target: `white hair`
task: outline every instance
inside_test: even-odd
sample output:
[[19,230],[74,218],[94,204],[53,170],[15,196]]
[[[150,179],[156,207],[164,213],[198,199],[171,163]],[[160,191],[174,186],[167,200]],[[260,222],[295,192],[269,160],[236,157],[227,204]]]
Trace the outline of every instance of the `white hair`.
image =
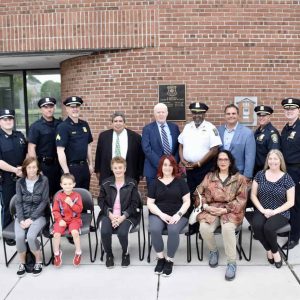
[[166,105],[163,103],[157,103],[154,107],[154,112],[158,109],[164,108],[162,109],[165,109],[168,113],[168,109],[167,105]]

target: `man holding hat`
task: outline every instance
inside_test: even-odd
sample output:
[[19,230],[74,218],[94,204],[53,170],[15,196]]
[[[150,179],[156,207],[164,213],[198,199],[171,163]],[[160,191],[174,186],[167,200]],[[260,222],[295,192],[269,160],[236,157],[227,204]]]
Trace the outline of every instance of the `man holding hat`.
[[255,159],[254,176],[258,171],[263,170],[268,152],[272,149],[280,149],[280,136],[278,130],[271,124],[270,117],[273,112],[272,107],[263,105],[255,106],[254,110],[257,114],[259,126],[256,130],[254,134],[255,139],[256,143],[256,155]]
[[38,100],[38,105],[42,114],[41,118],[35,122],[30,126],[28,137],[28,155],[32,157],[37,157],[41,167],[43,174],[48,177],[49,183],[49,195],[51,199],[60,188],[60,174],[61,176],[60,166],[58,161],[56,147],[56,143],[55,139],[57,126],[61,123],[61,120],[55,119],[54,116],[56,101],[56,99],[50,97],[46,97]]
[[179,153],[181,164],[186,167],[187,177],[187,182],[192,196],[197,186],[201,183],[205,176],[210,170],[212,166],[212,159],[216,156],[219,147],[222,143],[218,132],[215,126],[211,123],[205,120],[205,115],[209,107],[203,103],[196,102],[190,104],[189,107],[192,113],[192,117],[193,121],[185,125],[184,129],[178,138],[179,146]]
[[79,119],[80,107],[83,101],[79,96],[72,96],[65,99],[63,103],[65,105],[68,117],[63,122],[59,124],[57,128],[56,143],[59,162],[64,173],[72,173],[75,177],[76,183],[76,187],[80,187],[89,190],[90,177],[93,171],[91,144],[93,140],[89,125],[86,121]]
[[[2,228],[5,228],[12,220],[9,209],[10,200],[16,192],[16,181],[18,177],[22,177],[21,167],[27,151],[27,144],[24,135],[19,131],[14,131],[14,125],[15,111],[8,109],[0,109],[0,168],[1,174],[0,191],[2,188],[2,195],[0,195],[2,209],[1,214]],[[6,241],[10,245],[15,244],[13,240]]]
[[283,246],[285,250],[286,248],[293,249],[299,243],[300,231],[300,163],[300,123],[299,116],[300,100],[295,98],[287,98],[282,100],[281,104],[284,109],[285,116],[288,122],[284,127],[281,133],[281,142],[282,152],[286,163],[287,171],[292,178],[296,185],[295,188],[295,204],[290,210],[291,215],[290,218],[291,229],[290,244],[287,243]]

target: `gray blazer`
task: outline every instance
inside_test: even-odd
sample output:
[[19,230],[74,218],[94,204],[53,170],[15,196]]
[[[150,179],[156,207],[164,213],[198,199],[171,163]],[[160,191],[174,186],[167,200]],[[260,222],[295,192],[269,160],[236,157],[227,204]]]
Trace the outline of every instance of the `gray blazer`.
[[[256,144],[253,132],[248,128],[243,125],[238,124],[233,137],[229,150],[235,158],[236,166],[240,173],[245,176],[249,178],[253,178],[253,171],[255,162],[256,150]],[[224,146],[224,140],[225,124],[218,127],[219,134],[222,140]]]

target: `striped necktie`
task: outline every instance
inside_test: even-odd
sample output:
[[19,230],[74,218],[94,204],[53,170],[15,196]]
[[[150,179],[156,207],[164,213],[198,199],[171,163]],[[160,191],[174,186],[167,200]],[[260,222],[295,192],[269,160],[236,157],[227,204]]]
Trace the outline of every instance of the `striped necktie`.
[[121,156],[121,152],[120,145],[119,135],[117,134],[115,149],[115,156]]
[[167,134],[164,128],[165,126],[165,124],[159,126],[161,126],[162,143],[164,152],[166,155],[170,155],[171,153],[171,149],[168,139]]

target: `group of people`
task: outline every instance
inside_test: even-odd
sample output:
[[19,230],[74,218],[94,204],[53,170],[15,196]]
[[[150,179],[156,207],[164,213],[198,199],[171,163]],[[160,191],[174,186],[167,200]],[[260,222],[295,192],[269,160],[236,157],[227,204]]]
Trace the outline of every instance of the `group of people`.
[[[62,260],[60,238],[66,229],[72,234],[76,249],[73,264],[78,267],[81,257],[79,233],[81,224],[80,215],[82,208],[81,196],[73,191],[73,186],[89,189],[91,173],[95,172],[100,185],[99,205],[101,209],[100,230],[106,257],[106,266],[111,269],[114,265],[114,258],[111,246],[111,234],[117,233],[122,249],[122,267],[130,265],[128,246],[128,233],[140,220],[141,200],[136,186],[145,175],[148,190],[147,205],[149,209],[149,227],[154,248],[157,254],[155,273],[169,276],[172,272],[175,254],[179,244],[179,234],[188,223],[188,217],[193,205],[198,205],[200,192],[202,200],[202,211],[198,216],[198,226],[190,227],[190,234],[199,230],[209,249],[209,266],[217,267],[219,255],[214,238],[214,230],[221,225],[227,261],[225,277],[229,281],[236,277],[236,245],[235,230],[242,222],[247,201],[247,191],[254,175],[251,197],[257,213],[254,219],[253,230],[267,252],[267,259],[278,267],[282,264],[276,241],[276,230],[291,220],[291,242],[284,247],[291,249],[298,244],[300,232],[300,201],[299,197],[300,165],[300,133],[299,116],[300,100],[293,98],[283,99],[282,104],[288,122],[280,134],[269,121],[273,111],[272,107],[261,105],[254,108],[258,118],[259,126],[255,133],[238,122],[239,108],[233,104],[225,106],[225,124],[218,128],[204,119],[209,106],[199,102],[191,103],[192,122],[186,124],[181,134],[177,124],[167,121],[168,111],[166,104],[158,103],[154,108],[155,121],[143,127],[142,136],[126,127],[125,116],[122,112],[115,112],[112,116],[112,129],[101,132],[98,139],[95,161],[93,165],[91,145],[93,140],[89,124],[78,117],[83,100],[79,97],[73,96],[64,100],[67,116],[63,122],[54,118],[56,100],[50,97],[42,98],[38,103],[43,117],[31,125],[28,136],[28,145],[22,133],[14,130],[14,110],[0,109],[0,149],[2,229],[11,222],[9,204],[13,194],[17,194],[16,206],[17,210],[16,240],[21,262],[18,272],[20,276],[25,275],[24,258],[24,232],[31,237],[37,235],[45,224],[45,209],[49,200],[53,201],[54,229],[54,265],[60,267]],[[27,242],[36,259],[35,274],[39,274],[42,269],[38,241]],[[41,185],[49,185],[43,191],[30,210],[27,199],[39,191]],[[166,228],[168,232],[167,250],[165,255],[162,233]],[[185,180],[181,177],[183,169],[187,175]],[[13,245],[15,240],[7,240],[8,245]],[[61,187],[63,192],[56,194]]]

